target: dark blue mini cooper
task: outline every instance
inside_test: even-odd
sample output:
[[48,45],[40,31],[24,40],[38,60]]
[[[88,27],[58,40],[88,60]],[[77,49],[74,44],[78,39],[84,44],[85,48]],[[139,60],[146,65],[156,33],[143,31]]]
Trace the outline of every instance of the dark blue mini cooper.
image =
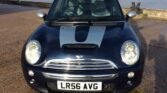
[[32,88],[37,90],[43,93],[61,92],[80,93],[84,92],[89,93],[103,92],[118,93],[125,93],[131,90],[140,84],[142,76],[143,70],[144,58],[140,42],[128,20],[136,15],[136,12],[132,11],[127,14],[127,16],[124,16],[118,1],[116,0],[55,0],[47,16],[43,13],[38,13],[38,16],[43,18],[45,22],[32,34],[26,42],[22,54],[22,65],[25,78],[27,82]]

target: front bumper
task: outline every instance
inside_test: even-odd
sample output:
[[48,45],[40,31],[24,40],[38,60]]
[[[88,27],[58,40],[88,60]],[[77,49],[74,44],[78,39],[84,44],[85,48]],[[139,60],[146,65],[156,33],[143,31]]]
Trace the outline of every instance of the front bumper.
[[[141,65],[137,67],[125,69],[122,69],[114,72],[109,76],[100,76],[96,75],[99,77],[91,77],[85,76],[87,77],[83,77],[81,76],[83,75],[78,75],[82,77],[79,77],[78,78],[74,76],[66,78],[58,77],[57,76],[59,75],[54,73],[56,72],[48,69],[44,69],[39,67],[35,67],[24,65],[23,64],[23,69],[24,75],[26,80],[29,85],[30,86],[38,91],[46,93],[48,93],[48,91],[52,91],[61,92],[61,91],[57,89],[57,82],[58,80],[69,81],[90,82],[102,82],[102,91],[100,92],[106,92],[116,90],[129,91],[134,88],[138,85],[140,84],[142,76],[143,70],[143,66]],[[128,75],[129,72],[134,72],[135,74],[136,75],[132,78],[129,78]],[[32,70],[34,72],[34,76],[30,76],[28,73],[29,70]],[[55,75],[57,77],[53,77],[53,76],[51,77],[53,78],[49,77],[49,75]],[[68,92],[70,92],[69,90]],[[79,78],[81,79],[78,79]]]

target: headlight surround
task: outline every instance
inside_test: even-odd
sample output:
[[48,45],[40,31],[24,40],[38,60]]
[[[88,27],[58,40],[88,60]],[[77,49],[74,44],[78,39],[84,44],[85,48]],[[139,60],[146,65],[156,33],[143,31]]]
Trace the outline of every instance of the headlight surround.
[[41,54],[41,46],[39,42],[40,41],[34,40],[32,40],[28,42],[26,46],[25,55],[26,60],[29,64],[33,65],[37,63],[40,58]]
[[134,41],[128,40],[129,41],[125,41],[122,46],[121,51],[121,57],[123,62],[128,65],[132,65],[136,64],[139,59],[140,52],[139,51],[139,47],[138,46]]

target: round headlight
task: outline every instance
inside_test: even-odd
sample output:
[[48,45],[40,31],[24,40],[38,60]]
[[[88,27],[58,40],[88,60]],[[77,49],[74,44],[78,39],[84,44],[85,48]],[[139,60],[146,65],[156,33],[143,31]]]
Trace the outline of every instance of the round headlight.
[[122,46],[121,51],[121,57],[123,62],[128,65],[134,65],[136,62],[137,64],[137,62],[139,58],[140,53],[139,52],[139,48],[137,44],[133,41],[127,40],[129,41],[125,41]]
[[31,40],[33,41],[28,42],[27,46],[26,44],[25,57],[28,63],[33,65],[33,64],[37,63],[40,58],[41,54],[41,47],[40,43],[36,40]]

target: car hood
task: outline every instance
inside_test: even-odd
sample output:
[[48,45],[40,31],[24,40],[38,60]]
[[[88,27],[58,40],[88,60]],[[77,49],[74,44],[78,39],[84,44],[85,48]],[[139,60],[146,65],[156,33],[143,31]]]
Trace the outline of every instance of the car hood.
[[90,26],[50,26],[43,24],[40,26],[38,30],[34,33],[30,39],[35,39],[39,40],[42,45],[43,52],[45,55],[46,60],[54,58],[55,59],[64,59],[69,58],[74,59],[78,59],[78,57],[81,59],[88,59],[86,60],[93,59],[100,59],[109,60],[113,62],[119,67],[124,68],[128,66],[124,64],[121,59],[120,52],[122,44],[127,40],[132,40],[134,41],[140,46],[138,39],[132,28],[129,24],[129,23],[124,22],[112,25]]

